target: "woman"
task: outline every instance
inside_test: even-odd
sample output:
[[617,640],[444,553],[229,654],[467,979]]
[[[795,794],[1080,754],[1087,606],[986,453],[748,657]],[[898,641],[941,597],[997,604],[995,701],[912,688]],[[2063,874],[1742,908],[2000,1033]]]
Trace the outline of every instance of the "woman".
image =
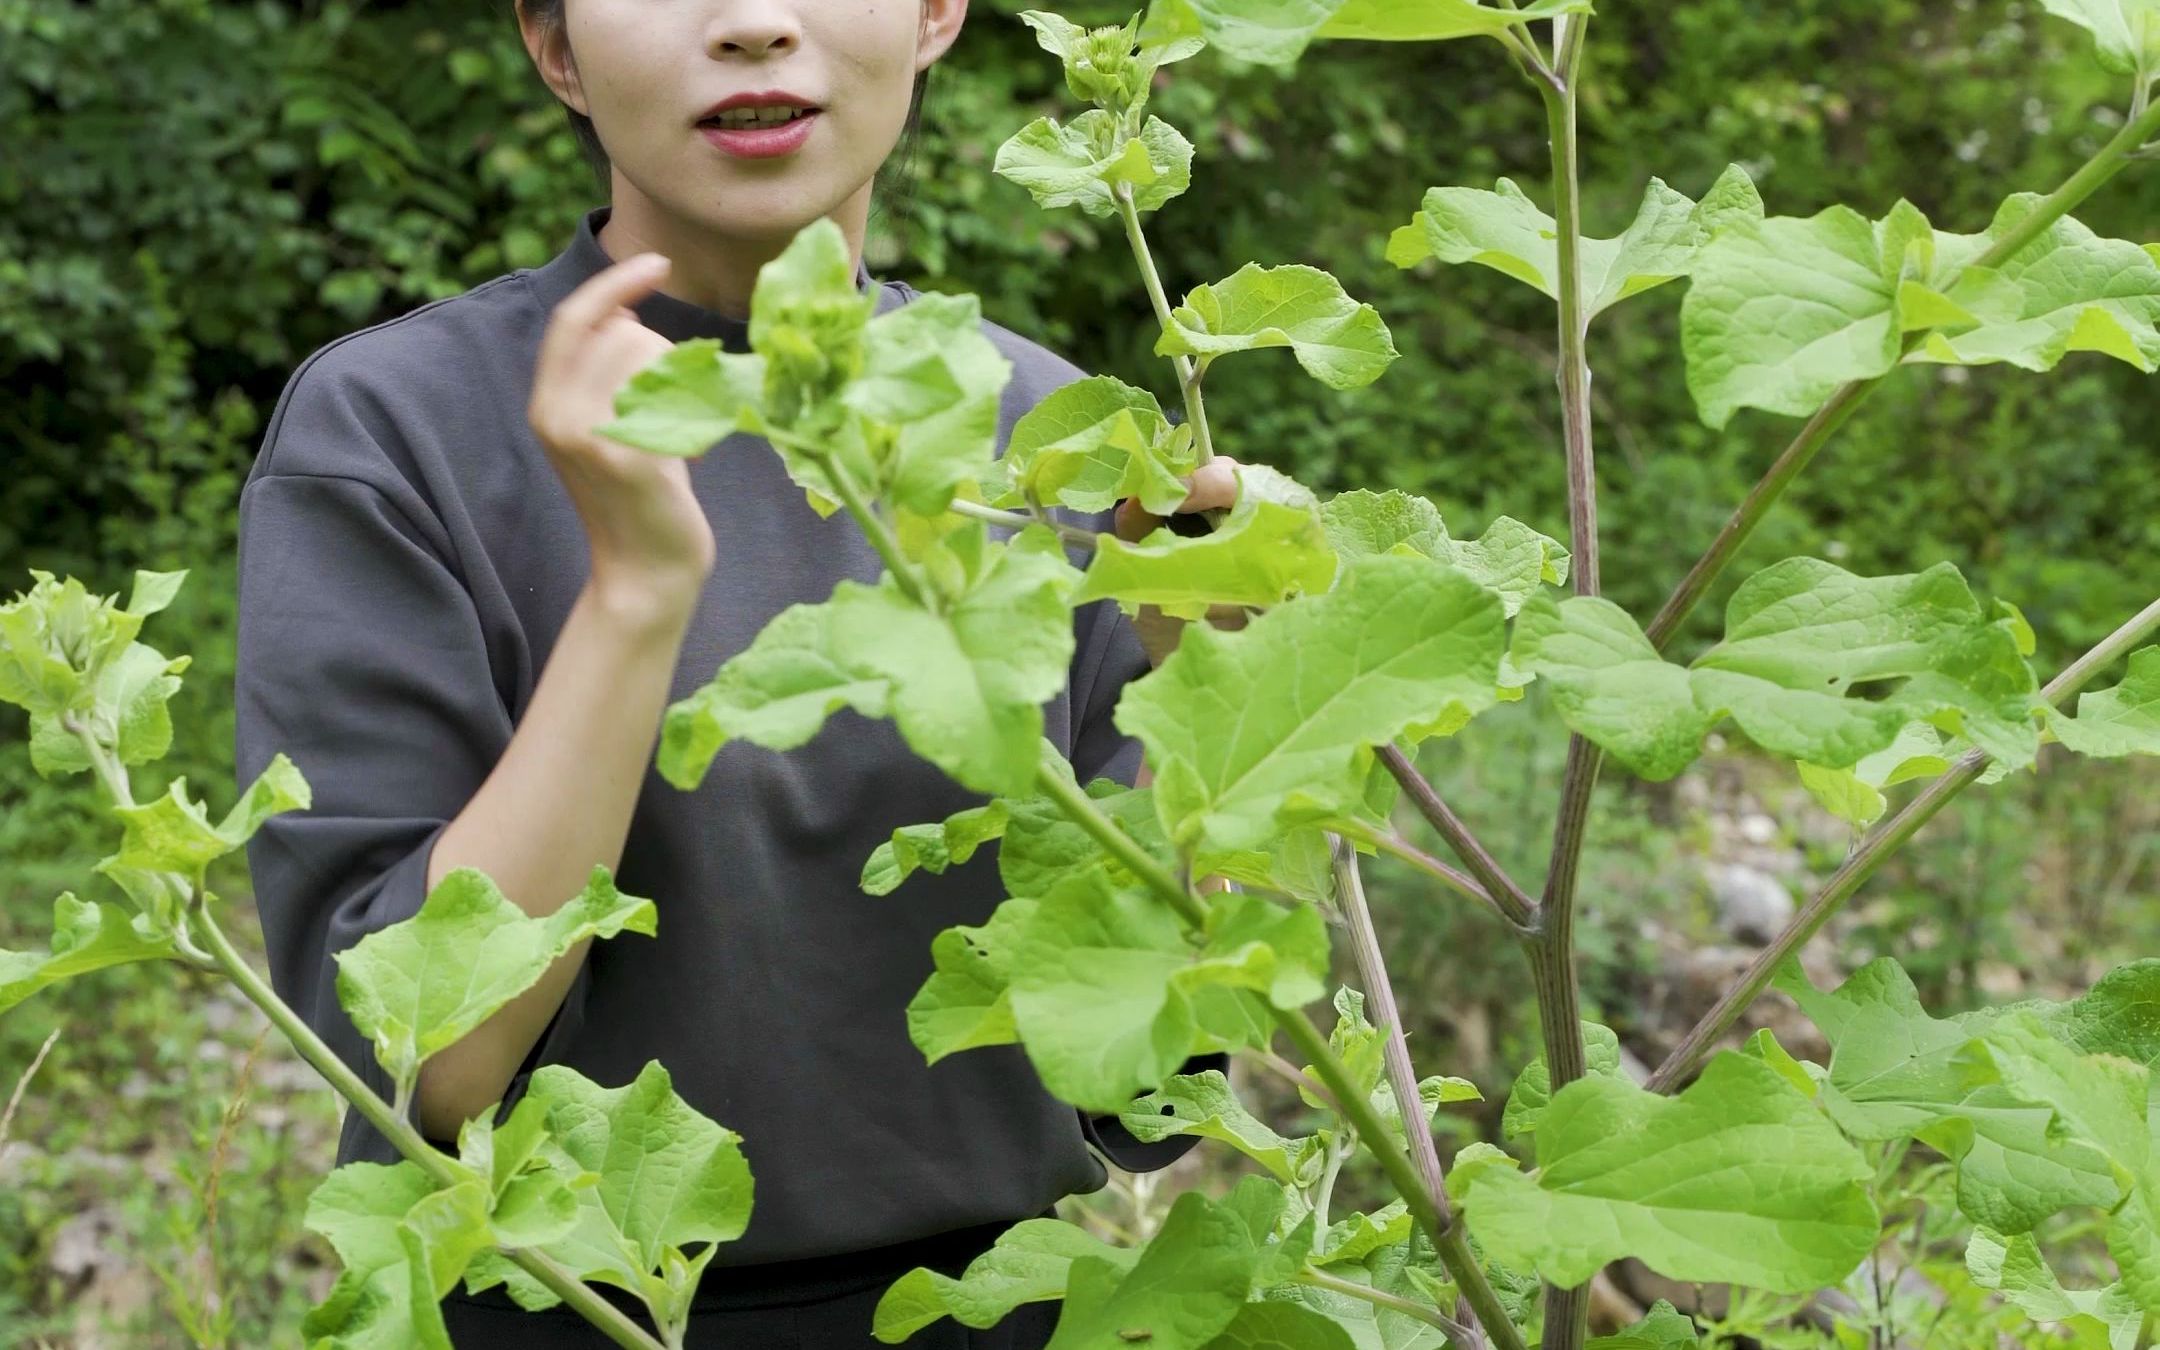
[[[991,856],[875,900],[857,887],[860,864],[897,825],[935,819],[976,800],[910,752],[889,724],[841,712],[813,742],[785,756],[731,744],[695,792],[674,790],[652,768],[660,718],[790,603],[825,599],[840,578],[873,579],[878,559],[847,514],[819,518],[761,440],[739,435],[694,462],[657,457],[594,436],[624,379],[676,340],[705,335],[743,351],[756,271],[820,216],[839,223],[880,313],[919,294],[900,282],[874,282],[860,260],[873,177],[915,115],[926,71],[959,35],[967,0],[521,0],[517,18],[538,72],[607,167],[610,195],[555,258],[327,344],[286,385],[242,495],[236,757],[242,782],[284,750],[313,784],[313,809],[272,817],[247,846],[276,988],[380,1092],[388,1083],[336,1000],[336,952],[414,911],[450,868],[479,867],[527,912],[549,914],[578,891],[595,862],[660,908],[659,934],[575,947],[535,987],[425,1066],[411,1118],[445,1148],[463,1120],[516,1097],[537,1065],[561,1062],[612,1088],[657,1058],[691,1106],[741,1134],[756,1184],[749,1231],[716,1252],[694,1307],[692,1346],[869,1348],[871,1312],[884,1285],[916,1264],[956,1273],[1006,1227],[1107,1180],[1089,1144],[1138,1171],[1164,1166],[1190,1141],[1148,1145],[1047,1095],[1018,1046],[984,1047],[928,1066],[908,1038],[903,1008],[929,972],[931,938],[947,925],[982,922],[1001,896]],[[1071,685],[1046,707],[1045,731],[1081,774],[1134,781],[1140,748],[1110,722],[1121,687],[1161,651],[1105,601],[1078,612]],[[600,1335],[569,1312],[523,1313],[497,1288],[473,1296],[457,1289],[444,1310],[459,1345],[591,1346]],[[1014,365],[999,432],[1080,369],[988,321],[983,328]],[[910,1345],[1032,1347],[1046,1342],[1058,1305],[1037,1302],[985,1332],[942,1320]],[[785,127],[717,126],[714,108],[742,98],[811,108]],[[337,1161],[394,1159],[386,1139],[349,1111]],[[1235,488],[1227,459],[1200,474],[1182,511],[1227,505]],[[1159,522],[1127,502],[1115,522],[1133,537]]]

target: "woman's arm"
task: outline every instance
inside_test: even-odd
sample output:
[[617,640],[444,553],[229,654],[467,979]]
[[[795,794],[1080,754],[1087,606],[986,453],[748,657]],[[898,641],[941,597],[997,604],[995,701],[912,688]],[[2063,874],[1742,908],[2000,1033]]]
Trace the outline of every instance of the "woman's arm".
[[[551,914],[580,892],[596,862],[616,871],[647,766],[652,762],[670,684],[698,592],[682,587],[616,585],[597,579],[588,582],[571,610],[506,751],[472,799],[441,834],[428,861],[426,881],[430,890],[454,867],[471,866],[486,872],[507,897],[533,917]],[[590,940],[574,944],[533,986],[423,1065],[416,1093],[416,1117],[425,1136],[452,1141],[462,1123],[498,1101],[559,1008],[585,957]]]

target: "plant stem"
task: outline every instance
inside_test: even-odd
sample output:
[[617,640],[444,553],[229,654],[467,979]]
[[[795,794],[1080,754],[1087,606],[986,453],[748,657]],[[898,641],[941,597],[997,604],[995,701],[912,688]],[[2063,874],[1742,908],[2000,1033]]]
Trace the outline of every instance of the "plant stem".
[[[1417,1221],[1429,1233],[1441,1261],[1502,1350],[1527,1350],[1501,1307],[1487,1277],[1471,1255],[1466,1238],[1445,1207],[1444,1190],[1435,1202],[1405,1153],[1391,1146],[1384,1126],[1370,1101],[1358,1093],[1344,1065],[1303,1009],[1282,1009],[1269,1004],[1267,1009],[1334,1096],[1336,1108],[1367,1145]],[[1037,781],[1058,806],[1196,928],[1205,928],[1206,905],[1128,836],[1085,794],[1045,763],[1039,768]]]
[[897,584],[908,598],[927,609],[933,609],[929,593],[908,563],[888,525],[874,510],[852,478],[833,456],[823,456],[822,465],[845,505],[881,558]]
[[1498,918],[1507,921],[1507,916],[1475,878],[1420,849],[1391,829],[1359,834],[1378,849],[1400,859],[1490,910]]
[[1325,1289],[1395,1311],[1438,1328],[1458,1347],[1476,1344],[1473,1329],[1424,1304],[1365,1285],[1346,1280],[1319,1269],[1307,1268],[1298,1273],[1293,1282]]
[[[197,907],[192,914],[211,953],[231,980],[289,1039],[301,1056],[408,1158],[440,1185],[451,1186],[469,1178],[466,1168],[425,1141],[407,1119],[396,1113],[259,977],[210,916],[206,907]],[[504,1249],[504,1254],[538,1280],[618,1345],[637,1350],[662,1350],[662,1346],[623,1312],[557,1263],[534,1249]]]
[[[1367,1019],[1383,1031],[1383,1064],[1396,1101],[1413,1161],[1436,1208],[1444,1217],[1449,1213],[1445,1177],[1406,1041],[1406,1033],[1363,887],[1355,849],[1338,837],[1331,837],[1331,855],[1339,902],[1351,932],[1354,958],[1367,995]],[[1459,1297],[1456,1316],[1467,1321],[1474,1315],[1465,1298]]]
[[1163,865],[1097,807],[1083,791],[1056,770],[1047,757],[1038,766],[1036,783],[1066,815],[1090,834],[1142,882],[1167,900],[1192,929],[1205,929],[1207,907]]
[[1535,931],[1536,905],[1446,804],[1432,784],[1419,773],[1404,751],[1392,743],[1378,747],[1378,754],[1415,805],[1466,866],[1501,913],[1520,932]]
[[[1737,984],[1702,1018],[1648,1080],[1645,1087],[1654,1092],[1672,1092],[1768,984],[1784,960],[1799,950],[1893,852],[1910,838],[1984,771],[1986,756],[1973,749],[1898,812],[1873,830],[1826,884],[1746,970]],[[2062,701],[2160,627],[2160,600],[2155,601],[2068,667],[2044,688],[2039,697],[2052,705]]]
[[1101,536],[1100,532],[1062,522],[1045,516],[1040,517],[955,498],[948,508],[953,513],[1020,530],[1035,523],[1049,527],[1067,540],[1092,549]]
[[[1120,182],[1114,186],[1113,192],[1125,230],[1158,321],[1160,332],[1167,332],[1171,325],[1170,306],[1146,241],[1129,183]],[[1200,391],[1201,369],[1184,354],[1173,354],[1171,360],[1178,378],[1186,410],[1186,420],[1193,427],[1197,466],[1206,464],[1213,456],[1212,440]]]
[[[1732,515],[1707,552],[1694,565],[1645,630],[1651,643],[1662,650],[1768,511],[1829,438],[1888,375],[1850,382],[1838,388],[1808,422]],[[2026,247],[2123,169],[2144,141],[2160,132],[2160,103],[2155,103],[2130,122],[2096,154],[1969,265],[1996,267]],[[1923,335],[1915,334],[1905,345],[1908,353]],[[1946,288],[1957,280],[1954,275],[1943,283]]]
[[[1587,333],[1589,314],[1582,287],[1582,231],[1577,120],[1578,81],[1588,20],[1579,14],[1555,19],[1555,67],[1559,83],[1539,89],[1547,112],[1555,206],[1558,321],[1558,371],[1570,517],[1571,572],[1577,596],[1598,596],[1601,582]],[[1573,937],[1576,882],[1601,755],[1597,748],[1580,735],[1571,735],[1545,886],[1538,912],[1540,932],[1528,942],[1550,1084],[1555,1092],[1586,1073]],[[1580,1350],[1588,1336],[1589,1284],[1569,1289],[1545,1283],[1543,1350]]]

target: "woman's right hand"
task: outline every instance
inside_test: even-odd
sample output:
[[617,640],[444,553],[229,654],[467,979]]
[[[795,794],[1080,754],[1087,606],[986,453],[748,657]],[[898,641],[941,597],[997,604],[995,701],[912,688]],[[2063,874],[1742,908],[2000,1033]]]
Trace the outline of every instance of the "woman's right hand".
[[715,563],[716,549],[711,522],[693,493],[686,460],[637,449],[598,435],[597,428],[615,419],[614,397],[631,376],[674,345],[639,321],[632,307],[668,275],[668,258],[648,251],[617,262],[586,280],[553,308],[541,341],[527,418],[571,497],[589,538],[593,582],[616,594],[684,608],[693,605]]

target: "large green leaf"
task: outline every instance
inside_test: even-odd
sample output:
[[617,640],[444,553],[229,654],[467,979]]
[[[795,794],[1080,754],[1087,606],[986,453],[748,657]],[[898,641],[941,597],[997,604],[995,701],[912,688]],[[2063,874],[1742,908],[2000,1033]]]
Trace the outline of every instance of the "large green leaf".
[[1018,1039],[1010,998],[1011,952],[1038,902],[1030,897],[1011,897],[1000,903],[983,925],[957,925],[938,932],[931,945],[934,968],[906,1008],[910,1038],[932,1065],[948,1054],[985,1045],[1010,1043]]
[[1567,14],[1591,12],[1591,0],[1528,0],[1515,9],[1471,0],[1169,0],[1152,7],[1170,12],[1160,23],[1173,32],[1188,26],[1204,35],[1209,46],[1237,59],[1281,66],[1294,63],[1312,40],[1342,39],[1429,41],[1497,35],[1508,27]]
[[614,420],[596,429],[598,433],[623,444],[663,454],[686,458],[701,455],[736,430],[760,430],[765,362],[760,355],[725,352],[717,338],[681,340],[631,377],[613,398]]
[[53,905],[53,932],[47,952],[0,950],[0,1012],[4,1012],[48,986],[77,975],[120,964],[178,956],[172,937],[159,931],[150,915],[131,915],[118,906],[78,898],[70,890],[56,898]]
[[1360,388],[1375,381],[1398,355],[1384,321],[1371,305],[1350,300],[1337,279],[1325,271],[1298,263],[1268,267],[1248,262],[1223,281],[1198,285],[1173,310],[1153,349],[1157,355],[1185,355],[1211,359],[1230,352],[1289,346],[1305,371],[1332,389]]
[[1377,744],[1454,712],[1474,712],[1495,702],[1504,626],[1500,599],[1459,570],[1418,558],[1379,556],[1345,562],[1332,591],[1275,607],[1235,633],[1195,625],[1159,669],[1128,687],[1114,715],[1117,726],[1146,745],[1158,810],[1170,838],[1228,850],[1264,847],[1285,825],[1355,812]]
[[1846,206],[1833,206],[1810,218],[1735,219],[1711,238],[1695,257],[1690,290],[1682,305],[1682,335],[1690,389],[1705,423],[1721,428],[1741,406],[1794,416],[1811,415],[1842,383],[1885,375],[1898,362],[1907,331],[1942,325],[1968,326],[2009,301],[1993,274],[1977,273],[1951,281],[1949,261],[1938,267],[1933,230],[1920,210],[1901,200],[1881,222],[1871,222]]
[[1048,117],[1037,118],[999,146],[992,170],[1027,189],[1044,209],[1076,204],[1089,216],[1106,219],[1117,214],[1114,185],[1129,183],[1137,210],[1156,210],[1189,187],[1192,146],[1175,128],[1153,116],[1147,117],[1137,137],[1123,137],[1117,116],[1103,109],[1091,109],[1062,124]]
[[549,915],[535,918],[506,897],[485,873],[470,867],[453,868],[426,897],[416,915],[369,934],[336,955],[338,998],[360,1031],[374,1043],[376,1057],[402,1091],[411,1089],[424,1060],[467,1035],[542,976],[557,958],[579,941],[628,931],[652,935],[658,922],[654,902],[618,892],[606,867],[595,865],[583,890]]
[[327,1298],[305,1316],[299,1329],[307,1344],[349,1350],[451,1350],[438,1303],[472,1259],[488,1246],[487,1187],[476,1179],[439,1189],[413,1161],[387,1166],[359,1161],[338,1168],[315,1189],[303,1222],[330,1242],[344,1268]]
[[[630,1085],[604,1089],[563,1065],[544,1065],[533,1073],[527,1092],[547,1109],[551,1139],[544,1149],[563,1167],[598,1174],[598,1183],[578,1189],[577,1228],[542,1249],[581,1278],[615,1285],[642,1297],[662,1326],[682,1324],[701,1273],[720,1243],[734,1240],[745,1231],[753,1204],[753,1182],[737,1134],[697,1112],[674,1091],[669,1074],[656,1062],[649,1062]],[[682,1248],[694,1243],[710,1243],[691,1257]]]
[[[86,683],[87,706],[74,709],[68,720],[84,728],[99,745],[110,747],[122,765],[146,764],[163,756],[170,747],[172,732],[168,701],[180,687],[179,675],[192,663],[190,655],[169,659],[147,645],[133,641]],[[89,770],[93,765],[78,733],[67,730],[58,714],[32,714],[30,746],[33,769],[45,778]]]
[[2123,680],[2113,688],[2080,694],[2073,717],[2050,708],[2045,713],[2048,727],[2062,744],[2075,752],[2093,757],[2115,758],[2133,754],[2160,755],[2160,647],[2146,647],[2132,654]]
[[[1762,202],[1745,170],[1730,166],[1699,203],[1652,177],[1635,220],[1624,234],[1611,239],[1583,238],[1580,256],[1585,315],[1590,318],[1624,299],[1690,274],[1700,248],[1723,227],[1763,219]],[[1409,267],[1431,256],[1451,264],[1476,263],[1504,273],[1558,299],[1558,224],[1531,201],[1511,179],[1501,178],[1493,191],[1448,187],[1429,188],[1411,222],[1393,233],[1385,256],[1399,267]]]
[[997,545],[982,577],[940,613],[910,599],[889,575],[874,586],[843,579],[827,602],[791,606],[770,622],[748,649],[726,662],[711,682],[667,709],[657,768],[675,787],[694,789],[724,743],[739,737],[773,749],[790,749],[810,739],[831,712],[845,704],[868,716],[891,716],[911,746],[968,788],[991,793],[1024,792],[1034,779],[1042,736],[1042,704],[1066,685],[1074,638],[1067,599],[1078,577],[1060,552]]
[[2101,61],[2112,72],[2135,75],[2142,82],[2150,82],[2160,71],[2160,0],[2041,0],[2042,7],[2049,13],[2076,23],[2093,34]]
[[1005,968],[1013,1021],[1042,1082],[1059,1098],[1099,1114],[1118,1114],[1139,1092],[1159,1086],[1196,1053],[1263,1041],[1273,1027],[1255,1001],[1293,1009],[1320,996],[1327,967],[1328,939],[1319,910],[1307,904],[1286,909],[1256,895],[1226,892],[1211,905],[1210,930],[1195,944],[1170,908],[1148,891],[1114,887],[1099,869],[1067,880],[1041,897],[1018,927]]
[[[1915,719],[1969,738],[2006,765],[2029,766],[2038,750],[2036,683],[2010,616],[1983,610],[1955,568],[1947,563],[1907,576],[1864,578],[1815,559],[1795,558],[1773,565],[1742,583],[1727,606],[1725,639],[1686,669],[1663,661],[1624,610],[1597,597],[1533,600],[1518,620],[1512,654],[1515,665],[1550,681],[1563,720],[1645,778],[1668,779],[1696,757],[1702,733],[1727,713],[1764,749],[1818,766],[1840,769],[1891,746]],[[1851,697],[1854,685],[1904,681],[1882,698]]]
[[1155,1235],[1130,1266],[1096,1255],[1075,1256],[1069,1267],[1064,1310],[1046,1350],[1109,1350],[1138,1342],[1154,1350],[1198,1350],[1231,1325],[1247,1301],[1256,1259],[1253,1238],[1237,1210],[1211,1202],[1205,1194],[1190,1190],[1177,1197]]
[[1228,1144],[1288,1184],[1309,1185],[1317,1179],[1324,1154],[1318,1136],[1283,1137],[1248,1111],[1238,1099],[1224,1073],[1211,1068],[1196,1074],[1174,1074],[1154,1091],[1133,1100],[1120,1114],[1121,1123],[1142,1143],[1192,1134]]
[[1867,1188],[1871,1168],[1855,1148],[1770,1065],[1729,1051],[1714,1058],[1699,1079],[1677,1097],[1661,1097],[1614,1077],[1594,1076],[1572,1082],[1553,1097],[1537,1129],[1541,1168],[1533,1176],[1496,1163],[1457,1168],[1452,1186],[1460,1190],[1471,1229],[1492,1256],[1503,1263],[1531,1266],[1564,1287],[1583,1283],[1609,1262],[1631,1255],[1672,1280],[1739,1282],[1778,1292],[1798,1292],[1840,1282],[1867,1254],[1877,1237],[1878,1217]]
[[944,510],[961,484],[981,476],[994,459],[1002,393],[1013,368],[983,330],[979,298],[971,294],[926,294],[873,318],[864,331],[864,369],[841,395],[845,404],[898,430],[888,462],[880,465],[873,483],[880,497],[925,516]]
[[[1818,992],[1790,962],[1775,981],[1824,1032],[1834,1049],[1822,1096],[1826,1109],[1850,1135],[1867,1141],[1919,1137],[1956,1162],[1959,1207],[1970,1219],[2004,1231],[2022,1233],[2063,1208],[2079,1205],[2113,1206],[2123,1191],[2105,1151],[2064,1131],[2053,1105],[2003,1084],[1999,1072],[1974,1072],[1972,1046],[2002,1015],[1995,1009],[1938,1020],[1926,1012],[1910,979],[1894,960],[1883,958],[1864,966],[1834,992]],[[2059,1017],[2079,1016],[2063,1007]]]
[[1975,1230],[1965,1253],[1966,1268],[1978,1286],[1999,1292],[2004,1300],[2041,1323],[2070,1323],[2073,1329],[2096,1324],[2110,1350],[2135,1350],[2144,1316],[2120,1283],[2093,1290],[2068,1291],[2062,1286],[2030,1235],[2004,1236],[1982,1228]]
[[[1974,306],[1979,323],[1931,332],[1912,360],[1975,365],[2006,362],[2034,372],[2052,369],[2071,351],[2092,351],[2112,356],[2150,374],[2160,360],[2160,260],[2140,244],[2103,238],[2066,215],[1987,274],[1990,304]],[[1937,272],[1974,258],[2043,205],[2040,194],[2024,193],[2006,200],[1985,235],[1938,235]]]
[[240,849],[269,816],[292,809],[306,809],[311,803],[310,788],[290,760],[279,751],[217,825],[209,821],[206,804],[193,799],[187,792],[185,775],[173,779],[164,795],[143,804],[110,808],[123,824],[123,836],[119,851],[100,862],[98,871],[110,867],[149,872],[170,871],[184,876],[199,892],[209,862]]
[[1089,376],[1058,387],[1015,421],[1001,462],[1010,473],[1010,491],[996,498],[996,505],[1024,505],[1030,497],[1087,512],[1105,511],[1125,497],[1138,496],[1148,511],[1167,516],[1189,493],[1181,477],[1194,469],[1195,451],[1190,426],[1172,427],[1153,395],[1110,376]]
[[1456,566],[1501,596],[1505,615],[1512,618],[1529,598],[1544,586],[1565,584],[1571,559],[1568,550],[1557,541],[1506,515],[1494,518],[1483,535],[1473,541],[1452,538],[1437,508],[1428,499],[1398,490],[1378,492],[1360,489],[1336,494],[1321,505],[1322,518],[1332,547],[1343,558],[1395,552],[1419,555]]
[[1213,604],[1271,606],[1291,596],[1325,591],[1336,573],[1337,559],[1328,542],[1316,500],[1308,489],[1267,466],[1255,464],[1237,468],[1238,496],[1217,529],[1196,537],[1180,536],[1165,525],[1133,544],[1109,535],[1101,538],[1072,604],[1113,597],[1129,610],[1152,603],[1174,618],[1200,619]]
[[1115,1273],[1129,1270],[1140,1255],[1140,1250],[1109,1245],[1077,1225],[1050,1218],[1030,1218],[1004,1230],[991,1248],[972,1259],[957,1278],[923,1266],[910,1270],[883,1292],[873,1315],[872,1333],[880,1342],[899,1343],[946,1315],[969,1327],[990,1328],[1023,1303],[1062,1298],[1071,1265],[1082,1256],[1109,1264]]

